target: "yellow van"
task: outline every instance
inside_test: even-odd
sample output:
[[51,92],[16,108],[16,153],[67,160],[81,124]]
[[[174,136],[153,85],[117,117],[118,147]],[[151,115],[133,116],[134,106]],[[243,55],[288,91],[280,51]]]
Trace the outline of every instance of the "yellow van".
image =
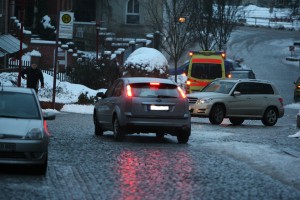
[[186,93],[191,93],[200,91],[201,89],[217,78],[226,78],[225,65],[225,60],[226,56],[225,52],[217,51],[190,51],[189,54],[191,58],[189,63],[187,76],[186,89]]

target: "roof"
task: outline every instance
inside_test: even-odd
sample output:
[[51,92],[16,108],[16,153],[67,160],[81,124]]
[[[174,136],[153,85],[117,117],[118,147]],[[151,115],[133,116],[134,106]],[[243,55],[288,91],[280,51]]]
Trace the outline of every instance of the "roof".
[[[2,57],[6,54],[11,54],[19,51],[20,49],[20,40],[19,40],[13,36],[9,34],[4,34],[6,35],[0,35],[0,57]],[[24,49],[28,47],[26,44],[22,43],[22,49]]]

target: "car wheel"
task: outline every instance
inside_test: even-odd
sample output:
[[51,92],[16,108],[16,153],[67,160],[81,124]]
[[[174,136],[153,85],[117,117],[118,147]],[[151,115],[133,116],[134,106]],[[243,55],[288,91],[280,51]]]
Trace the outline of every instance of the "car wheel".
[[187,129],[189,130],[182,130],[177,133],[177,139],[178,143],[182,144],[186,144],[188,142],[191,131],[191,129]]
[[42,164],[38,164],[34,166],[35,173],[39,175],[45,175],[47,171],[48,161],[48,157],[47,155],[45,162]]
[[231,117],[233,118],[229,118],[229,121],[234,125],[241,125],[244,121],[245,120],[241,118]]
[[262,119],[262,123],[266,126],[272,126],[276,124],[277,123],[278,115],[276,109],[274,107],[270,107],[268,108],[267,108]]
[[98,121],[97,117],[94,113],[94,121],[95,131],[95,135],[99,136],[103,135],[103,130],[101,126]]
[[222,105],[214,105],[209,115],[209,121],[213,124],[221,124],[225,116],[225,111]]
[[164,139],[164,133],[156,133],[156,139],[159,141],[163,141]]
[[124,131],[120,125],[119,121],[117,117],[114,118],[113,127],[113,131],[114,139],[117,141],[123,141],[125,136],[125,132]]

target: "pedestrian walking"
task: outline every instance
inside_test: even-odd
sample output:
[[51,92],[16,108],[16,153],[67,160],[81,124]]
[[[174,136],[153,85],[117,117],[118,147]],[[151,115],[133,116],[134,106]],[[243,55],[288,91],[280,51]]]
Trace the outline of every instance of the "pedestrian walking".
[[38,92],[39,84],[39,80],[41,84],[41,88],[44,88],[44,79],[42,71],[39,69],[36,63],[31,63],[31,67],[26,68],[21,71],[21,77],[26,80],[27,80],[27,88],[32,88],[36,91],[36,95]]

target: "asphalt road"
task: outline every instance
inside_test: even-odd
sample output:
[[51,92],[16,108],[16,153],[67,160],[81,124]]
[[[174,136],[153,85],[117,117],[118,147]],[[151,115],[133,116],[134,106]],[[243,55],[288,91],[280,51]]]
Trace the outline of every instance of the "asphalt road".
[[[115,142],[111,132],[107,132],[102,136],[95,136],[92,115],[68,113],[57,114],[56,120],[47,122],[52,135],[49,148],[49,156],[48,171],[46,176],[38,176],[31,173],[30,169],[11,166],[0,166],[0,199],[117,199],[146,199],[152,200],[211,199],[215,200],[232,199],[236,200],[251,199],[300,199],[300,139],[287,137],[300,130],[296,125],[297,109],[286,109],[285,115],[274,127],[264,127],[260,121],[248,120],[241,126],[233,126],[225,119],[221,125],[211,125],[207,119],[197,118],[192,118],[192,133],[188,144],[177,144],[177,138],[167,135],[163,141],[157,141],[153,135],[144,134],[127,136],[123,142]],[[271,78],[285,87],[286,81],[285,73],[277,74],[278,65],[274,70],[252,67],[260,78],[267,72],[267,78]],[[248,40],[252,37],[257,38],[257,29],[253,35],[243,28],[238,42],[232,41],[232,48],[246,48],[252,42],[241,44],[243,40]],[[245,62],[253,63],[252,56],[246,57],[248,49],[240,52],[244,56]],[[283,93],[285,98],[289,98],[290,90]],[[252,46],[259,49],[259,44]],[[274,60],[273,65],[278,62]],[[272,76],[268,74],[275,72]],[[265,62],[264,66],[269,67]],[[295,69],[291,67],[291,72]]]

